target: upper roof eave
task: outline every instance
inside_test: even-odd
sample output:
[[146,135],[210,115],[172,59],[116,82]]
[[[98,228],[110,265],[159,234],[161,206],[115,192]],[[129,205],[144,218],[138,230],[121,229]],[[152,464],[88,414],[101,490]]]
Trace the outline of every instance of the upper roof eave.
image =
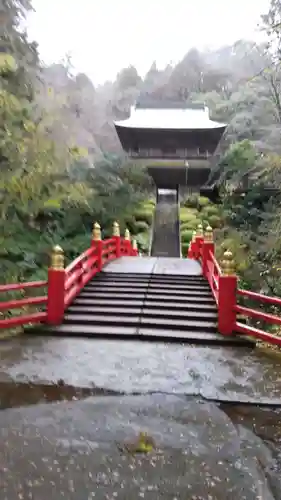
[[183,130],[199,130],[222,129],[226,128],[228,124],[221,123],[214,121],[209,118],[209,112],[208,108],[202,109],[144,109],[132,108],[130,117],[124,120],[113,121],[116,128],[117,127],[132,129],[142,129]]
[[146,130],[177,130],[181,131],[196,130],[212,130],[216,129],[218,130],[222,129],[226,129],[227,125],[222,123],[212,122],[209,126],[203,125],[205,126],[190,126],[174,125],[170,124],[169,126],[157,125],[148,124],[146,125],[124,123],[124,121],[113,122],[115,127],[126,129],[132,129],[137,130],[141,129]]

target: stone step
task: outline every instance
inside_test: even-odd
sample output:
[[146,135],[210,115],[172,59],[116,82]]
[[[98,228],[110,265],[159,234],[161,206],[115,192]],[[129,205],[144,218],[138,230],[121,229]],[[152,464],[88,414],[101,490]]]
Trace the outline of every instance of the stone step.
[[206,332],[210,331],[215,333],[217,330],[217,322],[208,320],[205,321],[201,318],[200,320],[190,319],[178,319],[163,317],[160,318],[146,315],[141,317],[137,316],[118,316],[114,314],[103,315],[93,314],[76,314],[66,313],[64,319],[64,323],[77,324],[81,325],[86,324],[111,325],[115,326],[119,324],[123,326],[143,326],[156,329],[162,327],[175,330],[179,329],[184,330],[192,330],[194,331],[203,329]]

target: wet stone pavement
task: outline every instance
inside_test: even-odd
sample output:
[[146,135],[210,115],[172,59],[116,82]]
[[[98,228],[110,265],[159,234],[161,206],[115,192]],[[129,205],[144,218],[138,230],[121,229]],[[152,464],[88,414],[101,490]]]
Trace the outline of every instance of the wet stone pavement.
[[[108,499],[223,500],[281,499],[281,374],[281,360],[279,356],[238,348],[202,348],[187,346],[65,339],[24,338],[0,344],[1,367],[0,376],[0,500],[34,499],[38,500],[67,498],[71,500]],[[124,443],[133,441],[140,431],[145,431],[155,440],[155,449],[147,454],[136,454],[125,451]],[[268,403],[275,404],[276,408],[264,406]]]

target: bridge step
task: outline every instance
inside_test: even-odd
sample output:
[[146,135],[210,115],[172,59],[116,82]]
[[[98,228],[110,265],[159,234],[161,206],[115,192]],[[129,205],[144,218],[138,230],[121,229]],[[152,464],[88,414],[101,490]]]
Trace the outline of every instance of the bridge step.
[[68,310],[70,310],[77,305],[85,308],[98,306],[103,307],[109,309],[113,307],[124,307],[125,304],[127,308],[137,308],[143,306],[143,299],[136,299],[129,296],[127,301],[117,299],[113,296],[107,297],[102,297],[97,299],[87,298],[83,298],[82,299],[80,295],[73,303]]
[[65,316],[64,323],[79,324],[93,324],[111,325],[115,326],[119,324],[123,326],[150,326],[150,328],[157,325],[163,327],[176,330],[178,329],[195,331],[204,328],[205,332],[211,332],[216,333],[217,329],[217,325],[216,321],[210,321],[204,318],[200,320],[181,318],[183,319],[177,319],[166,317],[155,317],[154,315],[148,316],[141,315],[141,309],[139,312],[139,316],[123,316],[109,315],[87,314],[66,314]]
[[[112,308],[124,307],[125,304],[127,308],[136,308],[144,306],[151,309],[158,308],[163,308],[163,301],[158,301],[146,300],[145,296],[142,300],[135,300],[130,297],[124,304],[124,300],[120,300],[110,297],[104,297],[100,299],[87,299],[78,297],[68,310],[76,309],[76,306],[80,306],[85,309],[87,309],[90,307],[103,307],[107,309]],[[188,310],[192,311],[202,311],[200,312],[210,311],[217,312],[217,308],[215,304],[201,303],[188,301],[165,301],[165,307],[173,310],[184,311]]]
[[[64,324],[55,329],[57,333],[62,336],[73,337],[80,337],[97,338],[112,340],[140,340],[152,342],[156,340],[160,342],[197,344],[204,345],[216,345],[253,347],[254,343],[244,337],[234,336],[223,336],[215,333],[195,332],[182,330],[172,331],[168,329],[159,329],[142,327],[138,329],[134,327],[93,325],[75,325]],[[54,329],[50,329],[50,334],[54,333]],[[37,332],[43,334],[42,330]]]
[[96,315],[105,314],[105,320],[110,315],[114,315],[116,314],[121,316],[128,315],[138,315],[168,318],[180,319],[203,319],[203,321],[211,321],[217,319],[217,312],[204,312],[204,317],[202,318],[202,311],[178,310],[173,310],[160,308],[148,307],[147,308],[146,304],[142,307],[124,307],[125,303],[122,307],[111,307],[110,309],[106,307],[96,307],[92,306],[83,307],[76,304],[70,307],[69,307],[68,311],[71,315],[75,314],[80,315]]
[[125,300],[126,302],[130,300],[142,300],[145,298],[151,301],[160,301],[163,303],[175,302],[176,301],[181,303],[188,302],[192,302],[196,301],[198,303],[214,305],[215,301],[213,297],[208,295],[204,296],[198,296],[194,297],[192,293],[187,296],[183,297],[183,295],[177,296],[172,293],[168,295],[155,294],[148,292],[139,293],[127,292],[128,293],[120,292],[111,293],[104,291],[103,292],[97,291],[87,292],[82,291],[79,296],[81,299],[94,300],[99,299],[115,300],[113,299]]
[[63,324],[55,329],[48,328],[50,332],[61,335],[103,338],[121,338],[194,343],[230,345],[252,345],[247,339],[238,337],[223,337],[217,333],[217,307],[207,281],[201,276],[146,275],[138,274],[99,273],[82,291],[66,312]]
[[106,287],[107,289],[112,288],[127,289],[127,288],[132,289],[145,289],[149,286],[150,289],[165,290],[170,291],[168,290],[182,291],[180,290],[186,291],[190,290],[206,291],[210,292],[209,286],[207,283],[201,284],[192,284],[188,283],[184,284],[160,283],[149,282],[137,283],[132,283],[132,284],[116,282],[108,282],[108,284],[101,281],[99,282],[97,281],[86,286],[85,289],[90,290],[94,289],[98,289]]
[[183,283],[200,283],[205,284],[206,282],[205,278],[200,275],[177,275],[161,274],[157,274],[123,273],[105,273],[101,272],[100,274],[96,276],[95,281],[111,281],[140,282],[147,281],[160,282]]
[[[162,289],[156,288],[149,286],[149,294],[154,295],[174,296],[185,297],[211,297],[211,292],[207,289],[190,289],[186,288],[185,290],[172,289],[172,290],[164,288]],[[101,286],[85,287],[79,296],[89,295],[102,292],[108,293],[109,292],[116,294],[127,292],[131,294],[132,293],[145,293],[148,289],[148,285],[140,288],[132,286],[115,287],[113,286],[111,287],[104,285]]]

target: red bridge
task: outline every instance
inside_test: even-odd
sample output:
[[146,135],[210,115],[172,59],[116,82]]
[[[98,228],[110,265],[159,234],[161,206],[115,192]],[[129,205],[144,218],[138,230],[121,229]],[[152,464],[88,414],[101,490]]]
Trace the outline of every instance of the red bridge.
[[[201,225],[191,241],[187,258],[171,258],[139,257],[135,241],[131,242],[128,229],[124,237],[120,236],[118,223],[114,223],[112,239],[102,240],[100,226],[96,223],[93,230],[91,246],[65,268],[63,249],[54,246],[51,258],[51,263],[46,281],[5,285],[0,286],[3,295],[19,289],[24,295],[21,299],[0,302],[0,308],[4,317],[0,322],[0,329],[10,329],[23,324],[25,332],[43,335],[84,336],[96,338],[118,338],[189,343],[251,345],[256,338],[272,344],[281,345],[281,338],[266,331],[269,324],[281,325],[281,318],[264,310],[264,306],[281,306],[281,299],[240,289],[231,251],[225,252],[222,262],[217,263],[212,229],[207,227],[204,234]],[[257,328],[250,323],[254,320],[263,321],[265,329]],[[36,312],[26,313],[26,308],[37,308]],[[13,310],[22,310],[21,314],[12,316]]]
[[[24,324],[26,331],[39,334],[132,338],[180,342],[252,345],[258,339],[272,344],[281,345],[281,337],[268,333],[269,325],[281,326],[281,318],[272,313],[281,305],[281,299],[240,289],[231,251],[225,252],[222,262],[217,261],[212,228],[199,226],[190,244],[187,258],[181,258],[179,210],[179,186],[199,191],[203,187],[207,194],[210,175],[210,161],[227,126],[210,120],[207,107],[200,105],[187,106],[182,103],[159,103],[137,104],[129,119],[114,124],[124,150],[136,160],[146,158],[148,170],[157,188],[157,205],[155,210],[152,245],[150,251],[151,257],[139,257],[135,241],[131,244],[129,230],[121,238],[118,223],[114,223],[112,239],[102,240],[100,226],[95,223],[90,247],[70,264],[65,267],[63,250],[58,246],[53,249],[47,281],[6,285],[0,286],[0,290],[5,296],[0,303],[1,318],[0,329],[10,329]],[[13,291],[20,291],[22,297],[17,300],[6,300],[6,295]],[[36,312],[30,312],[30,308],[37,308]],[[13,315],[14,310],[23,314]]]

